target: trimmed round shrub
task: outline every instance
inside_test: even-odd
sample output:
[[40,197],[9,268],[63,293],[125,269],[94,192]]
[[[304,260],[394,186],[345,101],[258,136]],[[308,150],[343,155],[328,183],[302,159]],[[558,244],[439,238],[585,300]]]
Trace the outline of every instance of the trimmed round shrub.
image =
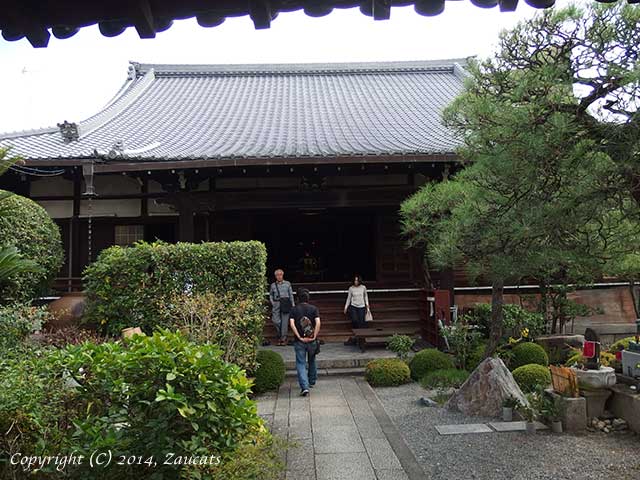
[[373,386],[395,386],[404,384],[410,382],[410,371],[408,365],[403,361],[397,358],[387,358],[383,359],[377,359],[372,361],[367,364],[365,372],[365,379]]
[[484,360],[484,353],[486,349],[486,342],[482,342],[474,348],[467,360],[467,369],[471,372],[476,369],[479,364]]
[[519,385],[523,392],[527,393],[535,391],[538,386],[547,387],[551,382],[551,375],[548,367],[537,364],[527,364],[519,367],[512,372],[514,378],[517,384]]
[[[37,271],[18,274],[11,277],[5,286],[0,288],[0,297],[5,301],[27,301],[47,291],[62,265],[64,254],[59,228],[42,207],[32,200],[14,194],[0,201],[0,246],[15,246],[23,258],[33,261],[41,268]],[[6,193],[0,189],[0,194]]]
[[547,354],[543,347],[535,343],[529,342],[518,344],[513,350],[510,365],[511,369],[514,370],[524,365],[535,364],[547,367],[549,363],[549,359]]
[[258,368],[256,369],[253,390],[256,393],[261,393],[272,390],[276,390],[284,382],[285,374],[285,365],[282,357],[279,353],[269,350],[259,350],[256,357]]
[[428,373],[436,370],[449,369],[454,369],[455,367],[452,357],[436,349],[423,349],[416,354],[412,359],[409,365],[411,373],[411,378],[418,381]]
[[469,372],[465,370],[453,369],[442,369],[427,373],[420,381],[421,387],[428,389],[443,387],[445,388],[450,387],[458,388],[464,383],[469,376]]

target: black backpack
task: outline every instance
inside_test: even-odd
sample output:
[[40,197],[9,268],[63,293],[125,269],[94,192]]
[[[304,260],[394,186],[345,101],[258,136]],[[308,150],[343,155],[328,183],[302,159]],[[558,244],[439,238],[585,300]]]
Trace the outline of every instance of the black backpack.
[[286,297],[282,297],[279,290],[278,284],[276,281],[275,284],[278,294],[278,298],[280,305],[280,312],[284,314],[288,314],[291,312],[292,308],[292,304],[291,300],[288,296]]

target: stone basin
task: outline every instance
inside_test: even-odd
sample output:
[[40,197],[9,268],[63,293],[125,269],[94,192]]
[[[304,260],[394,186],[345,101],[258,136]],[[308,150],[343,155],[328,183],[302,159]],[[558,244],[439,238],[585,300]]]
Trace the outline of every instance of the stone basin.
[[607,389],[615,385],[617,380],[614,368],[601,366],[598,370],[591,369],[589,370],[574,369],[578,380],[579,387],[582,389]]

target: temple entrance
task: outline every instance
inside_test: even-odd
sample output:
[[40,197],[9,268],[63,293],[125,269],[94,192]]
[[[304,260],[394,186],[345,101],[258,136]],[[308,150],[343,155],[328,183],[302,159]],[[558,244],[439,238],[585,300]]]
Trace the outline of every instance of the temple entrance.
[[267,266],[269,274],[276,268],[283,268],[288,279],[294,282],[348,282],[355,273],[359,273],[367,280],[375,280],[376,272],[374,216],[369,212],[315,210],[299,212],[284,212],[277,214],[256,214],[252,219],[252,238],[266,243],[268,254]]

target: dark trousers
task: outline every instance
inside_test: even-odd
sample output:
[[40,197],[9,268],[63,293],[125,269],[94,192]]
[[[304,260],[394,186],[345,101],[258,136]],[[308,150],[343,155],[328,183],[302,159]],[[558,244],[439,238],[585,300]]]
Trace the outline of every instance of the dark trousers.
[[349,306],[348,311],[349,316],[351,320],[352,326],[353,329],[360,328],[366,328],[366,323],[365,319],[366,313],[366,307],[359,307]]

